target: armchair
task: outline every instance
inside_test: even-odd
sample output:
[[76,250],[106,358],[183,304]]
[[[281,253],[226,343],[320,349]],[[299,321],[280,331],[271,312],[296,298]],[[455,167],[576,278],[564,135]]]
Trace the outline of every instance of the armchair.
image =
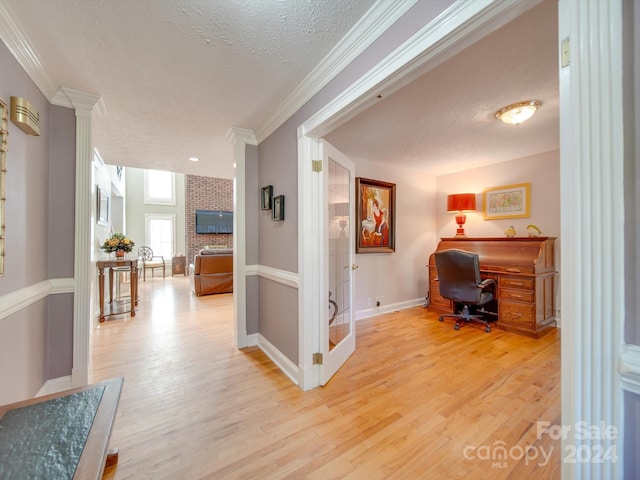
[[439,321],[443,322],[445,317],[452,317],[456,319],[454,329],[459,330],[461,323],[472,321],[477,322],[485,326],[485,331],[490,333],[491,327],[485,316],[498,314],[484,310],[484,306],[495,298],[493,291],[488,291],[489,287],[495,288],[496,281],[492,279],[482,280],[480,276],[478,255],[473,253],[455,249],[435,252],[435,260],[440,296],[452,300],[456,306],[453,314],[444,314],[439,317]]
[[158,268],[162,268],[163,278],[165,278],[165,270],[166,266],[163,256],[158,256],[154,255],[152,249],[146,246],[139,247],[138,255],[142,262],[143,277],[143,281],[146,281],[146,273],[147,269],[151,269],[152,273],[152,278],[154,275],[154,269]]

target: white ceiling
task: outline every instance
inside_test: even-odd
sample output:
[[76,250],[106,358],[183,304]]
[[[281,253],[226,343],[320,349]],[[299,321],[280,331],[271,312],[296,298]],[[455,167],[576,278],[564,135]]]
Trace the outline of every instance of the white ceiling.
[[[232,178],[232,147],[225,137],[230,127],[236,126],[264,133],[276,114],[309,79],[315,68],[364,15],[370,19],[393,2],[368,0],[167,0],[145,1],[63,0],[0,0],[6,11],[27,38],[52,84],[100,95],[103,114],[94,115],[94,143],[106,163],[226,178]],[[555,150],[559,146],[557,39],[557,0],[547,0],[441,65],[326,136],[330,142],[352,158],[394,163],[439,174]],[[517,127],[502,125],[492,115],[505,104],[527,99],[541,100],[543,106],[532,120]],[[199,163],[189,162],[191,155],[201,158]]]

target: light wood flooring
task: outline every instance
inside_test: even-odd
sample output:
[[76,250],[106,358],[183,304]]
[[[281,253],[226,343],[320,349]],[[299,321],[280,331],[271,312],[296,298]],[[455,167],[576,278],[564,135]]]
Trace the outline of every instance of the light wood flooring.
[[96,330],[93,339],[93,381],[122,376],[126,379],[110,444],[120,450],[119,465],[105,474],[108,479],[450,479],[560,479],[560,444],[544,434],[538,439],[537,420],[560,424],[560,335],[556,331],[536,341],[495,329],[490,334],[468,325],[455,332],[450,321],[441,323],[421,306],[357,322],[357,351],[325,387],[302,393],[257,347],[239,351],[233,347],[233,307],[231,294],[196,297],[190,293],[187,277],[156,278],[140,283],[141,302],[136,317],[115,317]]

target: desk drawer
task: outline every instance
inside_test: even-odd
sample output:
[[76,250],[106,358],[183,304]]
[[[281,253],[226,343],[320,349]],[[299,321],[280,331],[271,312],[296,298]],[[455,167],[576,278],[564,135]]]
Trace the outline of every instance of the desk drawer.
[[521,302],[532,303],[534,302],[534,292],[531,290],[516,290],[505,288],[501,288],[500,298],[504,300],[512,300]]
[[517,276],[501,275],[499,281],[500,287],[505,288],[513,288],[518,289],[533,290],[535,286],[535,282],[534,278],[528,277]]
[[452,308],[452,302],[448,299],[446,299],[440,295],[439,286],[438,281],[434,280],[430,282],[430,303],[436,305],[450,309]]
[[499,322],[524,327],[533,328],[535,324],[535,305],[530,305],[504,301],[499,301]]

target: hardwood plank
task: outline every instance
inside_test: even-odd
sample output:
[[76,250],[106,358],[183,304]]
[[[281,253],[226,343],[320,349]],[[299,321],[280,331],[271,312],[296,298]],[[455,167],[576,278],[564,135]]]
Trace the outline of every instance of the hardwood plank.
[[[232,294],[196,297],[189,292],[188,277],[150,278],[140,286],[141,301],[135,318],[124,316],[105,322],[94,332],[93,351],[94,380],[123,375],[126,379],[111,441],[120,451],[118,466],[105,474],[105,478],[120,479],[206,478],[321,479],[492,478],[560,478],[560,443],[546,436],[537,439],[537,420],[560,424],[560,331],[534,339],[495,329],[490,333],[467,326],[455,332],[450,323],[439,323],[436,315],[418,307],[357,322],[357,351],[325,387],[302,393],[258,348],[234,349]],[[499,463],[465,454],[465,449],[492,448],[498,442],[514,449],[544,449],[551,452],[550,462],[541,466],[524,458],[511,458]]]

